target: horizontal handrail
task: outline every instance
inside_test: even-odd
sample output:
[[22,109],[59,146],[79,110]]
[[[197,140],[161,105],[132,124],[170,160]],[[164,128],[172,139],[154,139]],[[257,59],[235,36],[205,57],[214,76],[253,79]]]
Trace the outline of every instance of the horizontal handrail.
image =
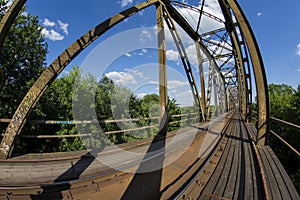
[[193,118],[185,119],[181,120],[167,123],[169,124],[173,124],[181,122],[184,122],[190,120],[198,119],[198,117]]
[[187,114],[183,114],[171,115],[171,117],[182,117],[186,116],[195,115],[199,113],[185,113]]
[[[32,124],[41,124],[54,125],[73,124],[92,124],[105,123],[124,122],[129,122],[146,120],[157,119],[160,117],[154,117],[150,118],[143,118],[125,119],[106,120],[80,120],[82,121],[76,120],[27,120]],[[12,120],[10,119],[0,119],[0,122],[7,123],[8,123]]]
[[[96,133],[87,133],[85,134],[81,134],[63,135],[20,135],[20,137],[25,138],[46,139],[57,138],[68,138],[85,137],[90,136]],[[122,133],[133,131],[142,130],[154,127],[158,127],[159,125],[160,124],[155,124],[153,125],[136,128],[127,129],[121,130],[112,131],[104,132],[105,135],[113,134]],[[185,119],[177,121],[167,123],[169,124],[173,124],[190,120],[197,119],[197,117],[195,118]],[[2,134],[2,136],[5,136],[5,134]],[[156,116],[155,118],[157,118]]]
[[[139,121],[148,120],[159,119],[159,117],[150,117],[148,118],[142,118],[124,119],[106,120],[81,120],[83,121],[75,120],[27,120],[30,122],[28,123],[37,124],[59,125],[66,124],[88,124],[107,123],[124,122],[128,122]],[[197,114],[198,113],[190,113],[188,114],[183,114],[175,115],[171,115],[171,117],[180,117],[189,116]],[[0,119],[0,123],[8,123],[12,120],[10,119]]]
[[274,131],[270,130],[270,134],[271,133],[275,136],[289,148],[296,154],[299,156],[297,157],[300,157],[300,153],[292,146],[281,137],[276,133]]
[[[85,134],[81,134],[63,135],[22,135],[19,137],[26,138],[44,139],[59,138],[67,138],[84,137],[91,136],[96,134],[98,133],[87,133]],[[149,126],[148,126],[137,128],[136,128],[121,130],[105,132],[103,133],[106,135],[120,133],[128,132],[133,131],[147,129],[152,127],[156,127],[159,125],[157,124]]]
[[287,122],[283,120],[272,117],[270,117],[270,120],[272,120],[276,122],[278,122],[285,125],[292,127],[296,129],[299,129],[300,131],[300,126],[298,125],[293,124],[289,122]]

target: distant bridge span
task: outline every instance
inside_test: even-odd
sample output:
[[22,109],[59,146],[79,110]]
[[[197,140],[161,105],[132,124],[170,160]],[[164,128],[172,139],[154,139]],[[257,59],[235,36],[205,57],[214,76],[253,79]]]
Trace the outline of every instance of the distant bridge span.
[[[36,81],[25,96],[9,123],[2,139],[0,147],[1,169],[4,173],[4,177],[0,179],[0,199],[80,199],[117,198],[130,199],[134,198],[191,199],[255,199],[300,198],[285,171],[271,149],[264,145],[269,132],[268,122],[269,118],[267,82],[261,55],[252,30],[241,8],[235,0],[217,0],[222,17],[206,12],[204,0],[198,8],[175,1],[163,0],[149,0],[132,7],[116,15],[97,25],[79,38],[50,64]],[[21,134],[30,112],[48,87],[73,59],[98,38],[120,22],[150,6],[156,6],[160,107],[159,126],[160,134],[154,138],[131,144],[124,144],[123,148],[138,151],[144,148],[150,153],[158,149],[163,150],[138,162],[133,158],[118,157],[118,152],[99,152],[87,151],[38,155],[28,155],[11,158],[16,140]],[[165,32],[168,28],[179,53],[186,76],[190,86],[197,109],[199,122],[179,131],[179,135],[189,135],[189,131],[196,131],[197,135],[193,138],[186,137],[167,151],[165,142],[175,136],[167,132],[168,122],[167,118],[168,90],[166,71],[166,55]],[[0,51],[10,27],[26,0],[15,0],[0,23]],[[194,41],[197,54],[200,81],[196,79],[177,24]],[[116,170],[96,162],[98,156],[115,156],[115,160],[121,161]],[[167,166],[163,166],[166,159],[175,155],[189,141],[193,142],[178,160]],[[257,96],[258,103],[257,114],[257,128],[249,123],[253,112],[251,108],[253,95]],[[222,25],[216,29],[203,32],[200,25],[205,20]],[[143,173],[133,173],[142,167],[151,168],[152,162],[161,165],[157,171]],[[184,9],[197,14],[194,25],[180,10]],[[206,150],[200,149],[207,136],[214,138]],[[204,77],[203,65],[208,65],[209,71],[206,81]],[[217,118],[217,112],[228,113],[222,118]],[[256,88],[257,94],[253,94],[252,83]],[[124,168],[131,168],[131,172],[124,173]],[[33,173],[28,170],[34,165]],[[213,120],[217,121],[211,126]]]

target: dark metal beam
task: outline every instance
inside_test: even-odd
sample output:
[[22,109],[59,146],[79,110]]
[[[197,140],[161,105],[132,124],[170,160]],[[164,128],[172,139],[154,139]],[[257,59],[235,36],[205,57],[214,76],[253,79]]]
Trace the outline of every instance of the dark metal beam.
[[166,44],[165,40],[164,23],[163,5],[160,3],[157,4],[156,13],[157,24],[158,40],[158,48],[159,80],[159,101],[160,105],[159,134],[161,135],[165,135],[167,134],[168,126],[168,111],[167,107],[168,103],[168,90],[166,60]]
[[198,62],[199,68],[200,81],[201,91],[201,105],[202,115],[203,121],[206,121],[207,117],[206,102],[205,85],[204,75],[203,64],[203,57],[201,53],[200,48],[199,42],[196,41],[195,44],[197,55]]
[[[203,52],[207,58],[208,58],[213,62],[214,66],[217,66],[217,64],[213,57],[207,48],[201,41],[200,35],[196,32],[184,18],[184,17],[180,15],[176,9],[169,4],[165,4],[169,13],[173,19],[177,22],[178,25],[182,27],[185,32],[195,41],[199,42],[200,47]],[[219,68],[215,67],[217,68],[215,69],[220,75],[224,82],[224,87],[225,85],[225,80],[219,69]],[[209,115],[209,112],[206,113]],[[208,102],[208,99],[207,100]]]
[[202,3],[201,7],[198,21],[197,25],[196,32],[198,32],[201,22],[201,19],[203,14],[203,10],[205,2],[205,0],[203,0]]
[[197,105],[197,107],[199,115],[199,119],[200,121],[200,117],[201,107],[200,98],[197,86],[196,81],[194,77],[193,71],[186,52],[184,45],[178,32],[176,27],[167,10],[165,10],[165,12],[164,17],[176,46],[180,56],[185,71],[193,94],[194,100]]
[[226,31],[227,30],[226,27],[222,27],[222,28],[207,32],[200,35],[202,39],[203,38],[207,36],[214,35],[219,32]]

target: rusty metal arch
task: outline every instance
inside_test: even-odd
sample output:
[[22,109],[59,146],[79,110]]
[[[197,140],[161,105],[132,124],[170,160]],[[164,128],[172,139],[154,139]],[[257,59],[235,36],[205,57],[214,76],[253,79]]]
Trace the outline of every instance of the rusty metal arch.
[[[78,39],[71,45],[48,66],[43,72],[38,79],[33,85],[23,99],[13,116],[13,117],[6,130],[0,145],[0,158],[8,158],[12,152],[14,142],[17,135],[19,135],[27,119],[26,119],[30,111],[35,105],[41,96],[48,87],[63,70],[69,63],[87,47],[98,38],[107,31],[115,25],[127,18],[146,8],[160,1],[158,0],[149,0],[144,2],[125,10],[101,23],[96,26]],[[21,4],[26,2],[24,0],[16,1]],[[9,20],[7,26],[12,25]],[[10,13],[18,13],[16,10]],[[15,6],[14,9],[18,9]]]
[[24,5],[26,1],[27,0],[15,0],[4,16],[0,23],[0,51],[1,51],[4,41],[8,33],[11,26],[15,20],[18,15],[18,14]]
[[[78,54],[93,42],[102,34],[118,23],[130,16],[156,3],[163,4],[169,12],[171,17],[180,25],[193,40],[197,42],[205,55],[212,60],[214,66],[218,66],[212,55],[210,53],[207,48],[201,41],[201,37],[177,11],[174,7],[171,6],[169,0],[148,0],[124,11],[98,25],[81,37],[69,47],[47,68],[45,70],[26,95],[16,111],[12,119],[7,128],[1,143],[0,150],[0,158],[6,158],[10,156],[15,138],[20,132],[26,121],[29,112],[34,106],[43,93],[59,74]],[[258,136],[258,144],[264,144],[266,133],[268,129],[268,125],[267,121],[268,117],[268,105],[267,82],[261,56],[251,28],[238,4],[232,0],[218,0],[221,7],[227,23],[233,24],[233,20],[228,17],[230,12],[234,13],[235,18],[247,44],[249,51],[256,81],[257,90],[259,106],[259,114],[258,119],[259,123]],[[20,6],[12,6],[7,15],[13,19],[17,14],[26,0],[17,0],[12,4]],[[12,20],[7,20],[4,27],[1,26],[1,37],[5,37],[5,32],[12,23]],[[217,67],[216,68],[223,81],[225,91],[227,91],[224,77]],[[245,78],[244,66],[242,66],[241,71],[236,73],[242,73],[241,80]],[[245,90],[247,81],[243,81],[242,84]],[[4,18],[1,22],[5,22]]]
[[[89,31],[70,46],[47,67],[25,96],[16,111],[12,119],[7,128],[3,138],[1,142],[0,149],[0,158],[8,158],[12,151],[16,136],[19,135],[23,127],[26,122],[26,119],[30,111],[34,106],[44,92],[66,66],[82,51],[90,44],[94,41],[101,35],[118,23],[130,16],[156,3],[164,4],[164,2],[159,0],[152,0],[150,1],[144,2],[137,5],[124,11],[105,21]],[[19,5],[10,7],[11,11],[6,14],[10,16],[16,17],[19,11],[22,7],[26,1],[24,0],[14,1],[13,5]],[[202,49],[208,57],[212,59],[212,57],[209,52],[201,42],[199,39],[194,41],[198,41]],[[9,20],[6,25],[7,28],[12,24],[13,20]]]
[[[241,32],[244,41],[240,42],[237,38],[236,30],[233,31],[232,35],[232,39],[237,41],[234,49],[238,49],[237,55],[240,57],[240,66],[238,66],[238,71],[241,80],[239,80],[242,88],[239,92],[243,93],[239,103],[243,105],[241,107],[243,111],[244,115],[248,115],[249,111],[249,103],[251,96],[249,93],[251,90],[251,79],[250,74],[246,73],[245,63],[249,64],[248,58],[245,60],[241,52],[242,46],[248,45],[247,46],[251,60],[254,75],[255,79],[258,102],[258,133],[257,144],[261,145],[265,145],[265,139],[267,135],[269,127],[268,122],[269,117],[268,96],[267,81],[264,67],[261,54],[253,32],[248,21],[245,16],[242,10],[236,1],[237,0],[218,0],[220,6],[222,10],[223,14],[225,18],[227,29],[238,27]],[[171,14],[173,18],[177,19],[177,23],[188,33],[188,35],[196,41],[201,41],[199,36],[184,19],[171,5],[167,5],[170,10],[172,10]],[[201,48],[206,49],[205,45],[200,42]],[[234,15],[236,22],[235,24],[232,18]],[[210,57],[213,61],[216,66],[215,60]],[[246,81],[249,80],[250,84]]]
[[235,0],[218,0],[219,3],[223,12],[224,16],[231,27],[236,27],[230,17],[234,16],[237,22],[237,26],[239,26],[240,31],[246,42],[251,60],[254,73],[258,102],[258,126],[257,145],[265,145],[266,139],[268,133],[269,127],[268,121],[269,117],[269,106],[268,108],[269,103],[268,92],[267,80],[261,54],[256,40],[253,32],[250,25],[241,8]]

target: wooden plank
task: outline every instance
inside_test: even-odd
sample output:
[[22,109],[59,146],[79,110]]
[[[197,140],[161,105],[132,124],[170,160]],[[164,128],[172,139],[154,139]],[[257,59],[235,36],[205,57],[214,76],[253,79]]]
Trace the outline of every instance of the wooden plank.
[[[252,171],[251,162],[250,157],[252,156],[252,152],[250,148],[250,142],[251,142],[247,135],[247,131],[245,125],[241,123],[242,129],[243,138],[242,143],[243,147],[242,148],[244,152],[244,156],[242,155],[244,157],[245,167],[245,171],[244,169],[245,176],[244,195],[244,199],[250,199],[248,200],[254,199],[254,190],[253,190],[255,182],[253,182],[253,176],[255,176],[255,172]],[[242,187],[241,189],[243,189]]]
[[264,175],[267,181],[267,186],[270,199],[272,199],[276,200],[280,197],[281,197],[277,183],[273,173],[269,162],[265,154],[264,149],[263,147],[259,147],[258,150],[261,157],[262,163],[264,167],[264,171],[265,173]]
[[[210,199],[210,197],[214,196],[213,192],[214,192],[215,187],[219,180],[222,172],[223,171],[223,167],[228,158],[229,150],[231,146],[232,142],[232,140],[228,140],[228,142],[226,146],[216,169],[213,174],[208,183],[205,187],[202,194],[201,193],[200,200],[203,200]],[[229,128],[229,132],[230,131],[233,129]],[[232,124],[231,125],[232,127]],[[227,132],[228,134],[228,131]]]
[[[224,194],[223,194],[225,198],[233,199],[235,188],[237,184],[237,178],[236,178],[238,173],[238,169],[240,160],[240,157],[236,156],[234,156],[231,170],[225,190]],[[235,145],[238,145],[238,141],[236,139],[235,141]],[[238,148],[237,150],[236,148],[234,153],[237,154],[238,152]]]
[[286,171],[282,165],[278,158],[275,154],[271,148],[272,147],[266,146],[265,148],[267,149],[272,157],[274,164],[277,166],[278,170],[284,181],[290,195],[292,199],[300,199],[299,195],[296,189],[291,180]]
[[252,141],[256,142],[257,136],[257,130],[254,124],[248,123],[246,125],[249,131],[249,135],[250,135]]
[[32,200],[32,198],[31,197],[27,195],[28,196],[11,196],[7,197],[7,200]]
[[[244,193],[244,191],[240,191],[242,190],[240,189],[244,187],[244,179],[245,179],[244,175],[244,171],[242,169],[244,166],[242,154],[241,150],[240,150],[237,155],[240,159],[239,160],[239,164],[237,176],[237,180],[234,194],[233,199],[243,199]],[[240,131],[239,127],[238,126],[238,131]],[[238,120],[239,123],[242,121]]]
[[[233,139],[236,135],[238,131],[237,126],[236,120],[236,116],[237,115],[233,116],[233,120],[230,125],[230,127],[226,132],[228,139],[229,137],[228,143],[226,147],[219,163],[212,177],[205,188],[203,192],[203,195],[199,198],[202,199],[209,199],[210,197],[217,198],[222,198],[223,192],[221,194],[220,192],[216,193],[216,188],[219,181],[223,175],[228,179],[230,177],[227,172],[227,177],[223,174],[226,164],[228,165],[228,162],[232,162],[232,157],[230,157],[230,155],[236,158],[235,154],[230,154],[231,149],[236,146],[235,144],[237,141]],[[227,185],[224,185],[223,189],[224,191],[224,187]]]
[[249,157],[252,174],[253,184],[253,199],[255,200],[262,199],[262,188],[260,180],[260,174],[258,164],[256,160],[255,159],[255,153],[254,153],[252,148],[251,145],[248,145],[248,150],[252,152]]
[[230,175],[233,163],[234,158],[236,158],[235,153],[237,148],[238,148],[237,144],[237,140],[231,138],[231,144],[232,144],[229,149],[228,158],[229,159],[226,159],[225,165],[222,167],[223,169],[222,173],[213,193],[215,195],[219,196],[223,196],[225,188],[228,182],[228,177],[232,176]]
[[[270,164],[270,165],[272,172],[273,173],[278,185],[279,191],[281,195],[281,197],[287,200],[291,199],[291,198],[288,191],[282,176],[270,153],[269,149],[264,146],[263,148],[266,156]],[[283,168],[282,170],[284,170]]]

